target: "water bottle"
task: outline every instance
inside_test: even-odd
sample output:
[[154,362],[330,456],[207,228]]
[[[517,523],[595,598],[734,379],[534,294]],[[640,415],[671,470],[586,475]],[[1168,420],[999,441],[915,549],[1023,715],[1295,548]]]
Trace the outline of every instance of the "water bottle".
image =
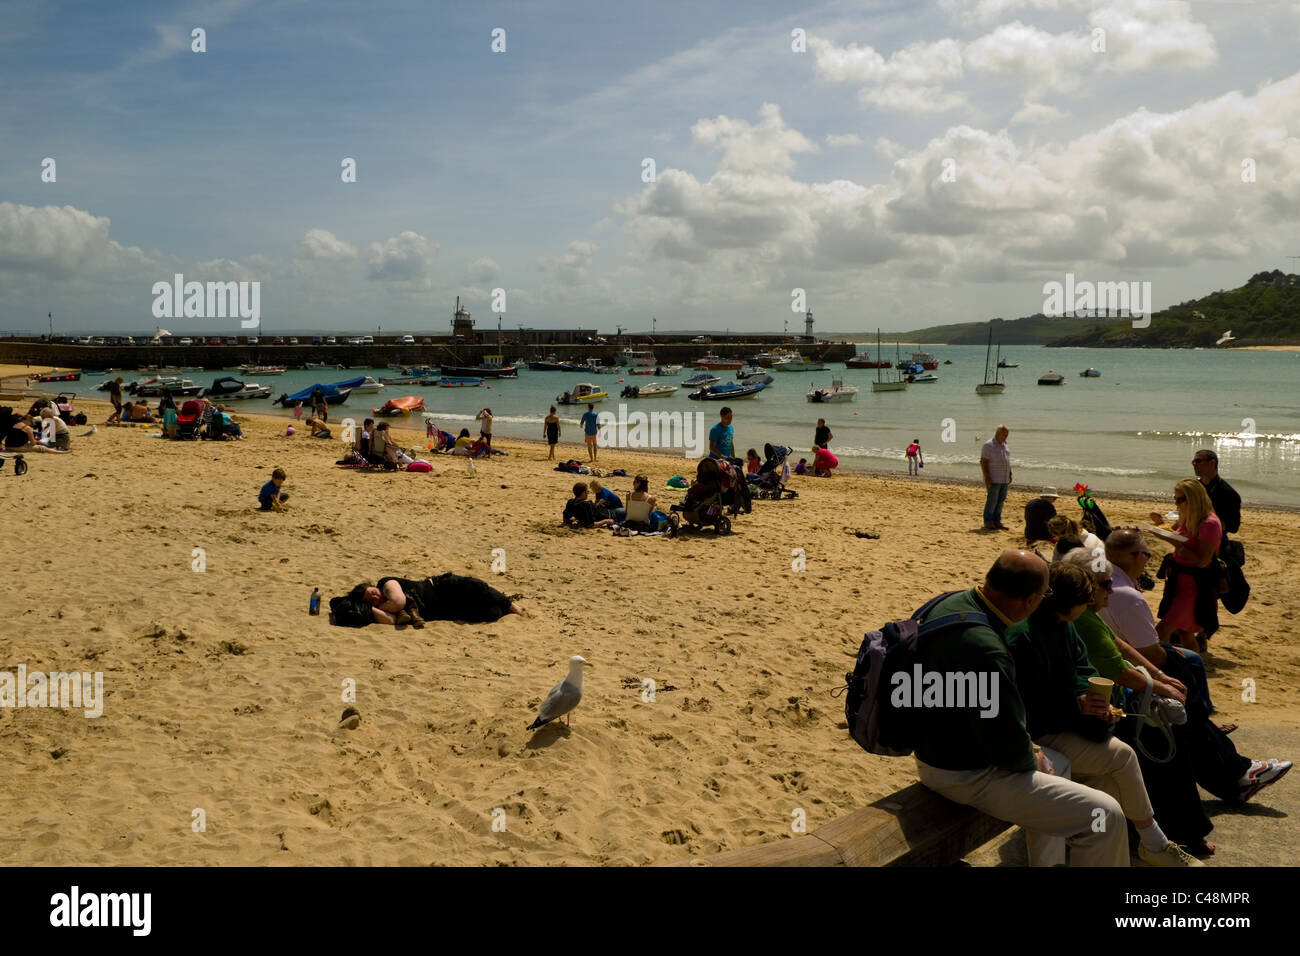
[[318,588],[314,588],[310,596],[309,611],[310,615],[319,615],[320,611],[320,593]]

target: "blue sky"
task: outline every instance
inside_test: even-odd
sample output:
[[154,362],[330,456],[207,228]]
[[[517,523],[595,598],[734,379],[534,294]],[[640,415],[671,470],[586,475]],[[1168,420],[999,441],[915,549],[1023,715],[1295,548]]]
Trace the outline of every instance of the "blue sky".
[[[261,281],[264,328],[444,330],[457,294],[488,325],[491,289],[506,289],[506,325],[646,327],[781,330],[794,287],[806,289],[821,330],[891,329],[1032,313],[1042,308],[1042,285],[1073,271],[1079,279],[1151,281],[1158,307],[1238,284],[1257,270],[1288,267],[1300,194],[1299,3],[1180,3],[1149,0],[939,0],[929,3],[720,3],[356,4],[229,0],[214,3],[48,4],[5,9],[0,35],[0,331],[41,330],[47,310],[65,330],[150,329],[153,283],[183,271],[187,279]],[[233,332],[215,318],[168,320],[174,331]],[[343,157],[357,160],[357,183],[339,181]],[[207,52],[191,52],[191,28],[205,28]],[[41,182],[43,158],[56,159],[57,181]],[[506,52],[491,52],[493,28],[506,30]],[[643,158],[655,159],[656,181],[641,181]],[[791,50],[793,29],[806,31],[806,51]],[[1255,181],[1240,181],[1244,159],[1255,162]]]

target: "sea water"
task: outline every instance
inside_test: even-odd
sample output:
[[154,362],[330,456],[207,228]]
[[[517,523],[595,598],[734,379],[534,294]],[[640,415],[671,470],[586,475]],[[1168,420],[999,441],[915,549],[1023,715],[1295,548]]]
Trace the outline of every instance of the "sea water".
[[[999,424],[1007,424],[1016,487],[1052,485],[1065,497],[1076,482],[1087,484],[1103,499],[1106,492],[1152,493],[1171,498],[1174,481],[1192,476],[1191,457],[1199,447],[1216,450],[1222,472],[1248,504],[1300,505],[1300,351],[1003,348],[1002,357],[1020,368],[998,370],[1007,388],[1002,395],[976,396],[974,387],[983,380],[985,349],[981,346],[927,346],[940,362],[937,384],[911,384],[905,392],[870,392],[876,371],[846,369],[838,362],[822,372],[771,372],[774,382],[755,398],[733,401],[736,456],[769,443],[793,447],[793,460],[809,456],[817,417],[825,417],[834,437],[830,444],[844,469],[906,472],[904,451],[913,438],[919,438],[926,463],[920,477],[980,478],[979,450]],[[596,408],[614,413],[622,401],[629,411],[682,411],[703,414],[706,426],[717,422],[719,403],[688,401],[686,388],[666,398],[620,400],[625,385],[663,381],[678,385],[696,371],[686,367],[675,378],[534,371],[523,369],[518,379],[490,380],[481,388],[386,386],[379,394],[352,394],[347,404],[330,409],[331,423],[350,416],[358,421],[389,398],[420,394],[438,426],[456,435],[463,426],[477,437],[476,411],[492,407],[495,437],[543,440],[542,421],[559,394],[586,380],[610,393]],[[280,393],[367,374],[377,378],[399,374],[385,369],[297,370],[258,380]],[[586,406],[559,406],[562,430],[559,454],[585,459],[578,419]],[[826,405],[807,402],[810,386],[827,387],[833,375],[860,389],[856,402]],[[250,412],[293,415],[265,400],[231,403]],[[1064,386],[1038,386],[1036,380],[1051,369],[1065,376]],[[227,373],[208,373],[186,373],[198,385]],[[1078,373],[1092,366],[1101,371],[1101,378],[1082,378]],[[733,381],[735,372],[717,372],[722,381]]]

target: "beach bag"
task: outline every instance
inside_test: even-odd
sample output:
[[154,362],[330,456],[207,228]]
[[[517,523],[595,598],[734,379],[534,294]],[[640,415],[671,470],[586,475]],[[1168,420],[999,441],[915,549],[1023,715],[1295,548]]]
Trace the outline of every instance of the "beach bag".
[[345,595],[336,597],[330,599],[329,604],[332,623],[338,626],[351,627],[364,627],[373,622],[373,616],[370,606],[361,601],[355,600]]
[[[1144,666],[1133,668],[1143,674],[1147,682],[1145,690],[1139,694],[1130,690],[1127,699],[1127,711],[1139,717],[1142,722],[1134,739],[1134,746],[1148,759],[1157,764],[1168,764],[1176,755],[1176,744],[1172,727],[1187,723],[1187,715],[1184,705],[1172,699],[1154,695],[1154,682]],[[1142,740],[1143,732],[1149,726],[1165,739],[1166,755],[1161,758],[1154,756],[1146,747]]]
[[662,527],[669,523],[669,515],[661,510],[656,509],[651,512],[650,519],[650,524],[652,531],[658,531]]
[[967,612],[955,613],[922,623],[921,619],[939,603],[958,592],[954,591],[931,598],[906,621],[886,623],[881,629],[867,633],[860,647],[854,671],[845,675],[845,713],[851,737],[868,753],[892,756],[906,756],[912,753],[917,743],[914,708],[895,708],[891,701],[892,677],[897,672],[910,673],[919,662],[919,641],[936,633],[953,628],[988,624],[987,617],[981,613]]
[[1224,568],[1219,599],[1229,613],[1236,614],[1242,610],[1249,599],[1251,588],[1244,576],[1243,568],[1244,562],[1244,548],[1240,541],[1224,539],[1220,548],[1220,555]]

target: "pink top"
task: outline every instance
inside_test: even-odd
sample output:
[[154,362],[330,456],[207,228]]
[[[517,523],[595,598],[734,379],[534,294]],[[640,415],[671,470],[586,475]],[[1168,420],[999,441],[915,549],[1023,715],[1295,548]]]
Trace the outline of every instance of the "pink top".
[[838,459],[827,449],[823,448],[819,448],[816,453],[815,458],[815,467],[819,470],[830,470],[838,466]]
[[914,443],[909,445],[906,451],[906,457],[916,457],[919,451],[919,446]]
[[[1197,541],[1213,541],[1216,554],[1223,535],[1222,523],[1217,515],[1211,514],[1201,522],[1197,533],[1193,535],[1185,524],[1180,522],[1175,529],[1176,532],[1189,538],[1188,547]],[[1195,560],[1191,553],[1185,550],[1183,546],[1175,549],[1174,554],[1175,563],[1186,566],[1195,566]]]

